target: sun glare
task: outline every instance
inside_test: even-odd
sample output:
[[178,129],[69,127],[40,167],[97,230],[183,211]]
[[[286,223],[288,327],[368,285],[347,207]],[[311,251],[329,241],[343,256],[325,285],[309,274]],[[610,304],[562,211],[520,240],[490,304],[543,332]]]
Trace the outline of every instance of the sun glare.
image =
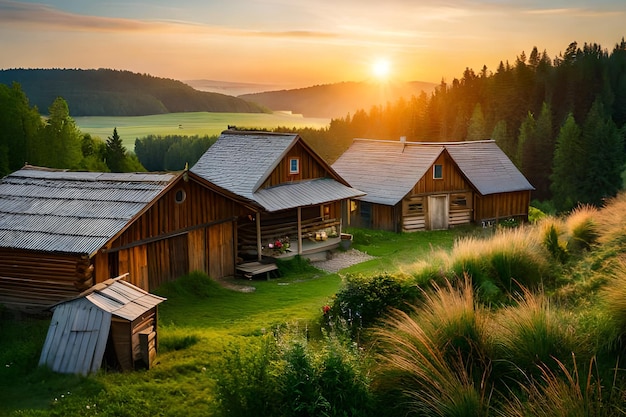
[[372,72],[375,78],[382,80],[386,79],[390,76],[391,66],[389,60],[381,58],[374,62],[372,66]]

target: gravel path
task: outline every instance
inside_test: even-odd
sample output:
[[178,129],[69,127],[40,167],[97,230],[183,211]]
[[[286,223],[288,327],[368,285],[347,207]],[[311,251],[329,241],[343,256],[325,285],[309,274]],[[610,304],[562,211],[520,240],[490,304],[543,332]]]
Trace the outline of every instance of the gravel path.
[[344,252],[338,251],[333,253],[332,258],[322,261],[311,262],[313,266],[321,270],[331,273],[335,273],[340,270],[356,264],[364,262],[376,258],[368,254],[354,249],[350,249]]

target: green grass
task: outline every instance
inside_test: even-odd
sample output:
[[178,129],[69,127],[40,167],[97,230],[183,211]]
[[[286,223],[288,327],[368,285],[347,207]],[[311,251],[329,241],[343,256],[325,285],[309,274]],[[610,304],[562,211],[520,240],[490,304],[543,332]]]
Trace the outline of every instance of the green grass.
[[272,129],[278,126],[284,126],[290,128],[312,127],[317,129],[327,127],[330,121],[329,119],[304,117],[297,115],[277,112],[272,114],[258,113],[220,113],[198,112],[188,112],[184,113],[173,113],[158,115],[120,117],[92,116],[78,117],[74,118],[77,125],[83,133],[87,133],[105,140],[111,135],[116,127],[125,147],[129,150],[134,150],[135,139],[151,135],[162,135],[213,136],[218,135],[230,125],[248,128],[263,128]]
[[[159,330],[160,348],[156,365],[152,370],[123,373],[102,371],[86,378],[57,374],[36,367],[50,319],[35,319],[18,322],[11,320],[6,311],[0,321],[0,416],[94,415],[94,409],[102,416],[135,416],[174,415],[206,416],[215,415],[214,383],[211,378],[213,365],[228,344],[257,337],[287,323],[307,329],[312,336],[318,335],[322,308],[340,287],[342,280],[339,274],[328,274],[298,262],[279,265],[283,274],[280,278],[269,280],[237,280],[242,285],[255,287],[255,292],[239,292],[227,289],[194,274],[156,291],[169,299],[159,306]],[[355,230],[355,246],[379,258],[341,271],[356,270],[367,274],[381,270],[397,272],[403,263],[427,255],[434,247],[451,248],[458,231],[429,232],[401,235]]]

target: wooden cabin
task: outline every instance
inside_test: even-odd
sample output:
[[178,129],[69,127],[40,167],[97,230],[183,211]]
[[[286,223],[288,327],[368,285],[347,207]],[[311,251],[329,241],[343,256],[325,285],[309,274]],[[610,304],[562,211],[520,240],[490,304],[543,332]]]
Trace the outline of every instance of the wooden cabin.
[[239,255],[250,260],[262,260],[264,255],[270,257],[292,256],[296,254],[305,255],[327,250],[331,243],[337,246],[340,240],[342,202],[361,196],[362,192],[351,187],[297,134],[226,130],[191,169],[191,172],[253,204],[256,209],[238,219],[238,239]]
[[513,218],[527,221],[532,186],[493,140],[435,143],[355,139],[349,149],[335,161],[333,167],[348,183],[367,194],[350,201],[343,213],[346,223],[352,226],[400,232],[444,229],[463,224],[473,223],[481,225],[493,224],[499,220]]
[[237,256],[235,241],[237,220],[245,206],[237,197],[187,171],[178,174],[150,173],[113,173],[71,172],[27,166],[0,180],[0,303],[12,309],[44,310],[61,301],[72,298],[93,285],[128,272],[131,283],[144,290],[148,291],[191,271],[202,271],[214,278],[234,275]]
[[86,375],[99,370],[104,363],[109,367],[126,371],[138,368],[149,368],[153,365],[157,351],[158,305],[166,299],[149,293],[125,281],[126,275],[97,284],[73,299],[61,303],[53,307],[53,315],[39,361],[39,365],[45,365],[56,372]]

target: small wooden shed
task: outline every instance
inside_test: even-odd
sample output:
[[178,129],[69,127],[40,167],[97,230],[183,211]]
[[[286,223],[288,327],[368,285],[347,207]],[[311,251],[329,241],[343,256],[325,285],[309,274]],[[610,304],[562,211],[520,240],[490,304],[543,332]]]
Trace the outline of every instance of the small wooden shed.
[[125,281],[127,274],[96,285],[74,299],[63,302],[53,307],[53,315],[40,358],[39,365],[46,365],[54,371],[62,373],[86,374],[100,370],[104,360],[110,366],[126,371],[141,367],[150,368],[156,356],[157,348],[157,306],[166,299],[149,293]]
[[527,220],[532,186],[493,140],[436,143],[355,139],[349,149],[335,161],[332,168],[354,187],[365,192],[365,196],[353,199],[343,212],[345,223],[353,226],[401,232],[444,229],[463,224],[491,224],[503,219],[512,218]]

